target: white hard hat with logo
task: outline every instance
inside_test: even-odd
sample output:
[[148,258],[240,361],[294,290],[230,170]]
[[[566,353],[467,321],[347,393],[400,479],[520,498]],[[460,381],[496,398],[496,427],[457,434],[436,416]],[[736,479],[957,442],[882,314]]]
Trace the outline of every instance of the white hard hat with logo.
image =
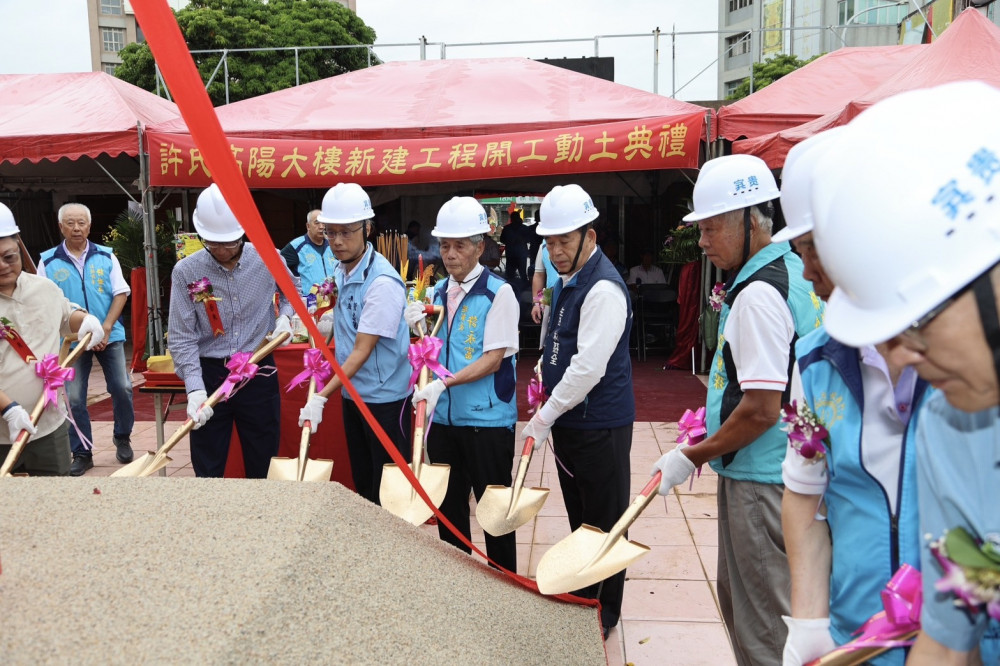
[[485,209],[474,197],[460,197],[456,196],[445,203],[438,212],[435,228],[431,231],[432,235],[439,238],[466,238],[481,234],[488,234],[491,230]]
[[832,144],[830,140],[840,135],[847,128],[843,127],[836,127],[810,137],[791,148],[786,157],[781,176],[781,208],[787,226],[772,236],[772,243],[788,241],[812,231],[813,227],[813,216],[811,204],[811,185],[814,175],[814,167]]
[[7,206],[0,202],[0,237],[9,237],[20,233],[11,210]]
[[213,183],[199,194],[195,210],[192,215],[192,220],[195,230],[201,238],[210,242],[231,242],[240,239],[244,234],[242,227],[227,203],[217,185]]
[[694,210],[682,219],[687,222],[699,221],[728,212],[745,208],[778,198],[780,194],[772,173],[763,160],[751,155],[740,154],[718,157],[705,163],[701,169],[693,191]]
[[[853,347],[889,340],[965,287],[1000,261],[1000,125],[970,121],[970,112],[984,118],[1000,117],[1000,91],[984,83],[967,81],[907,92],[877,103],[856,118],[815,168],[820,175],[813,181],[814,239],[826,272],[837,287],[829,300],[824,323],[831,336]],[[941,119],[939,135],[930,130],[927,119]]]
[[360,185],[353,183],[339,183],[327,191],[322,201],[321,212],[317,219],[320,222],[328,224],[348,224],[373,218],[374,214],[370,198]]
[[545,236],[564,234],[577,229],[597,219],[599,213],[590,196],[579,185],[571,184],[563,186],[556,186],[544,197],[540,207],[541,220],[536,227],[537,234]]

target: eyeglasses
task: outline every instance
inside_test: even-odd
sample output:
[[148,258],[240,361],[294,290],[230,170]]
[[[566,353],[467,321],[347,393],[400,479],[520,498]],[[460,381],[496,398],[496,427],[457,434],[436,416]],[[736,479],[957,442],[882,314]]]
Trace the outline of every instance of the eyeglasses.
[[[345,240],[363,227],[365,223],[362,223],[352,228],[343,227],[342,230],[337,230],[332,228],[334,225],[328,225],[324,230],[324,236],[329,240],[335,240],[339,238]],[[337,226],[343,226],[341,225],[336,225]]]
[[922,332],[931,322],[963,296],[970,287],[966,287],[947,299],[918,319],[914,321],[898,335],[900,339],[909,342],[911,347],[922,350],[926,350],[928,346]]
[[21,260],[21,256],[19,251],[12,251],[0,256],[0,263],[8,266],[12,266],[18,264]]
[[235,249],[243,242],[240,240],[229,242],[215,242],[202,239],[202,243],[206,248],[211,249],[215,248],[222,249]]

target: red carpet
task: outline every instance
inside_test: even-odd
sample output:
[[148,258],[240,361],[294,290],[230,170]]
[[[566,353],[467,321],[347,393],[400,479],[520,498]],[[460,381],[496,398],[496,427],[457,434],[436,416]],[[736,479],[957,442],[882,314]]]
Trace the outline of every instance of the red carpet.
[[[663,369],[666,357],[651,356],[644,362],[633,361],[633,386],[636,404],[636,420],[641,422],[650,421],[661,421],[672,422],[678,420],[686,409],[695,409],[705,403],[706,390],[701,381],[687,370]],[[523,353],[517,363],[519,420],[529,421],[530,416],[527,412],[526,391],[538,357],[537,353]],[[139,391],[137,386],[133,394],[136,420],[154,421],[153,395]],[[113,421],[112,403],[109,398],[89,406],[92,421]],[[171,421],[183,421],[186,417],[185,409],[170,410],[167,418]],[[184,396],[180,395],[174,400],[183,404]],[[168,398],[165,394],[163,401],[165,405]]]

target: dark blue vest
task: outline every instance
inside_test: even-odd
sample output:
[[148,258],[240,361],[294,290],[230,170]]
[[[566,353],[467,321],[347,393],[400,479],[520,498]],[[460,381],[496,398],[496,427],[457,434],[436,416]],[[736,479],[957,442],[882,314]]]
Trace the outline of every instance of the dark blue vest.
[[558,426],[581,429],[597,429],[612,428],[632,424],[636,418],[628,343],[633,314],[625,282],[599,248],[577,274],[565,285],[555,287],[550,321],[543,349],[543,383],[548,393],[559,383],[577,350],[578,331],[582,305],[591,288],[599,281],[608,280],[619,286],[625,297],[627,309],[626,325],[609,360],[605,374],[582,402],[562,415],[556,422]]

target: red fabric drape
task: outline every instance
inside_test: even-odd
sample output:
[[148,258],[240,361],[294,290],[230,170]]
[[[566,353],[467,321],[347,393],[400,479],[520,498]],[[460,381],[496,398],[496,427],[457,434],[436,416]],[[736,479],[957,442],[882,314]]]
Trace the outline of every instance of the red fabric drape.
[[686,263],[682,268],[679,279],[678,292],[679,320],[675,338],[675,349],[673,354],[667,361],[667,366],[687,369],[691,364],[691,351],[697,344],[698,330],[699,300],[700,261]]
[[145,268],[132,268],[130,279],[132,303],[131,316],[131,329],[133,349],[131,364],[131,372],[135,373],[147,371],[145,356],[148,318],[147,303],[147,285]]

